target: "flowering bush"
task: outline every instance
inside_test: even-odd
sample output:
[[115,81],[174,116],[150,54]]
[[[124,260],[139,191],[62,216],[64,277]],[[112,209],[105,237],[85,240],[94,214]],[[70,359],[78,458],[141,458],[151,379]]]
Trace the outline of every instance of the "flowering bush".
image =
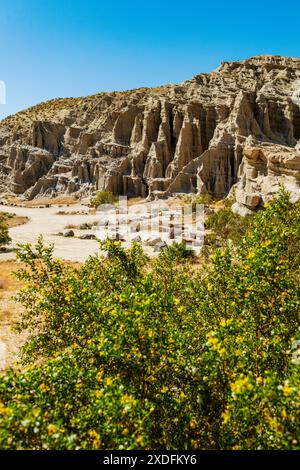
[[17,298],[26,308],[18,326],[20,330],[26,329],[31,333],[23,351],[24,360],[29,365],[22,372],[8,371],[0,380],[0,448],[32,449],[299,449],[299,363],[297,353],[299,334],[299,267],[300,203],[292,204],[287,194],[283,193],[253,218],[246,236],[232,253],[228,248],[214,252],[211,265],[196,269],[191,258],[166,250],[155,260],[149,261],[138,244],[125,251],[119,242],[107,240],[102,248],[107,252],[106,256],[93,256],[79,269],[69,267],[53,257],[53,247],[45,247],[41,239],[35,248],[25,244],[18,255],[25,267],[17,276],[26,283]]
[[96,208],[101,205],[104,204],[114,204],[117,200],[117,198],[112,192],[108,191],[98,191],[95,196],[95,197],[91,199],[90,203],[92,207]]

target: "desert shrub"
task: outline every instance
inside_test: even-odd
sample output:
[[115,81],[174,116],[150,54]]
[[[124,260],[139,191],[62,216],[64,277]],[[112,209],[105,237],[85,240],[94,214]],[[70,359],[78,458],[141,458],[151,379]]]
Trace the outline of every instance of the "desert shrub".
[[0,218],[0,247],[4,247],[3,246],[8,244],[11,240],[11,239],[9,236],[8,227],[6,221],[6,216],[1,215]]
[[[148,261],[138,243],[126,251],[119,242],[107,240],[103,247],[107,255],[94,255],[80,268],[72,268],[53,258],[53,248],[44,246],[41,239],[35,248],[25,244],[18,255],[25,267],[17,274],[26,284],[17,297],[26,308],[18,328],[32,331],[24,350],[24,357],[29,365],[23,372],[8,371],[0,379],[1,407],[0,448],[58,449],[299,449],[299,350],[299,273],[300,203],[292,204],[287,194],[283,193],[254,217],[250,229],[234,251],[224,248],[216,250],[209,265],[197,271],[189,259],[179,263],[176,256],[167,256],[165,251],[156,260]],[[34,363],[37,358],[43,358],[42,364]]]
[[0,213],[0,217],[3,217],[5,219],[10,219],[16,216],[16,214],[14,213],[12,213],[4,211],[3,213],[3,211],[1,212]]
[[188,258],[192,258],[196,255],[195,254],[194,250],[188,246],[183,242],[173,242],[173,243],[169,245],[165,249],[161,251],[160,256],[161,259],[165,258],[169,259],[173,261],[177,261],[179,262]]
[[112,192],[108,191],[98,191],[95,196],[96,197],[92,198],[90,202],[91,206],[97,208],[99,205],[104,204],[112,204],[116,202],[117,200],[117,198]]
[[224,207],[208,216],[205,222],[205,228],[212,230],[214,232],[216,240],[231,240],[235,243],[239,242],[245,235],[250,224],[251,223],[252,215],[248,215],[244,217],[241,216],[232,212],[230,202],[228,202]]
[[192,204],[193,210],[195,210],[197,204],[199,205],[203,205],[208,206],[218,201],[210,194],[208,193],[205,194],[192,194],[184,195],[180,198],[184,201],[185,204]]

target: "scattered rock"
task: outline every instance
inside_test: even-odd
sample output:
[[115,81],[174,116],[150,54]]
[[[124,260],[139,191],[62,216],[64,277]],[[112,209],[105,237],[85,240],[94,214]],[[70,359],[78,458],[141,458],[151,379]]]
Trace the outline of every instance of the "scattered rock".
[[83,235],[82,235],[78,237],[79,239],[88,240],[92,240],[96,239],[96,236],[93,234],[85,234]]
[[145,241],[145,245],[154,247],[156,245],[159,243],[163,242],[162,241],[160,237],[156,237],[158,238],[149,238]]
[[69,230],[67,231],[62,235],[65,237],[74,237],[74,235],[75,235],[73,230]]
[[168,245],[167,244],[165,241],[161,241],[157,243],[156,243],[154,247],[154,252],[159,252],[164,249],[167,248]]
[[133,239],[132,237],[132,241],[140,243],[141,242],[142,242],[141,236],[139,235],[135,236]]

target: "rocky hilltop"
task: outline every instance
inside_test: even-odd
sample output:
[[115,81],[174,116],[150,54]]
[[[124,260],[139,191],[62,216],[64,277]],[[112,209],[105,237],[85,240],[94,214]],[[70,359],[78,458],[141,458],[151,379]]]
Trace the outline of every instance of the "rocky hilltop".
[[300,196],[300,59],[285,58],[277,56],[257,56],[241,62],[225,62],[211,74],[200,74],[178,85],[168,85],[152,89],[143,88],[125,92],[101,93],[89,97],[51,100],[6,118],[0,124],[0,191],[13,193],[31,199],[41,195],[53,196],[64,193],[75,193],[82,197],[96,190],[109,190],[116,194],[154,198],[189,192],[208,193],[221,199],[234,190],[237,201],[236,209],[242,212],[258,207],[277,190],[279,183],[284,183],[295,198]]

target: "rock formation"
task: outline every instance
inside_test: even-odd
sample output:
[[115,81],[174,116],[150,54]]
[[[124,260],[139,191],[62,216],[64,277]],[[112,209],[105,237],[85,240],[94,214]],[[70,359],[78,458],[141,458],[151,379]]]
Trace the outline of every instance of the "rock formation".
[[241,62],[225,62],[216,70],[209,74],[201,74],[179,85],[168,85],[153,89],[139,89],[126,92],[102,93],[90,97],[52,100],[9,117],[0,123],[0,189],[31,199],[41,195],[53,196],[64,193],[74,193],[80,196],[99,190],[109,190],[116,194],[132,196],[167,197],[174,194],[188,192],[209,193],[220,199],[235,191],[236,199],[235,210],[242,212],[257,208],[277,191],[279,183],[284,183],[295,198],[300,196],[300,60],[275,56],[258,56]]

